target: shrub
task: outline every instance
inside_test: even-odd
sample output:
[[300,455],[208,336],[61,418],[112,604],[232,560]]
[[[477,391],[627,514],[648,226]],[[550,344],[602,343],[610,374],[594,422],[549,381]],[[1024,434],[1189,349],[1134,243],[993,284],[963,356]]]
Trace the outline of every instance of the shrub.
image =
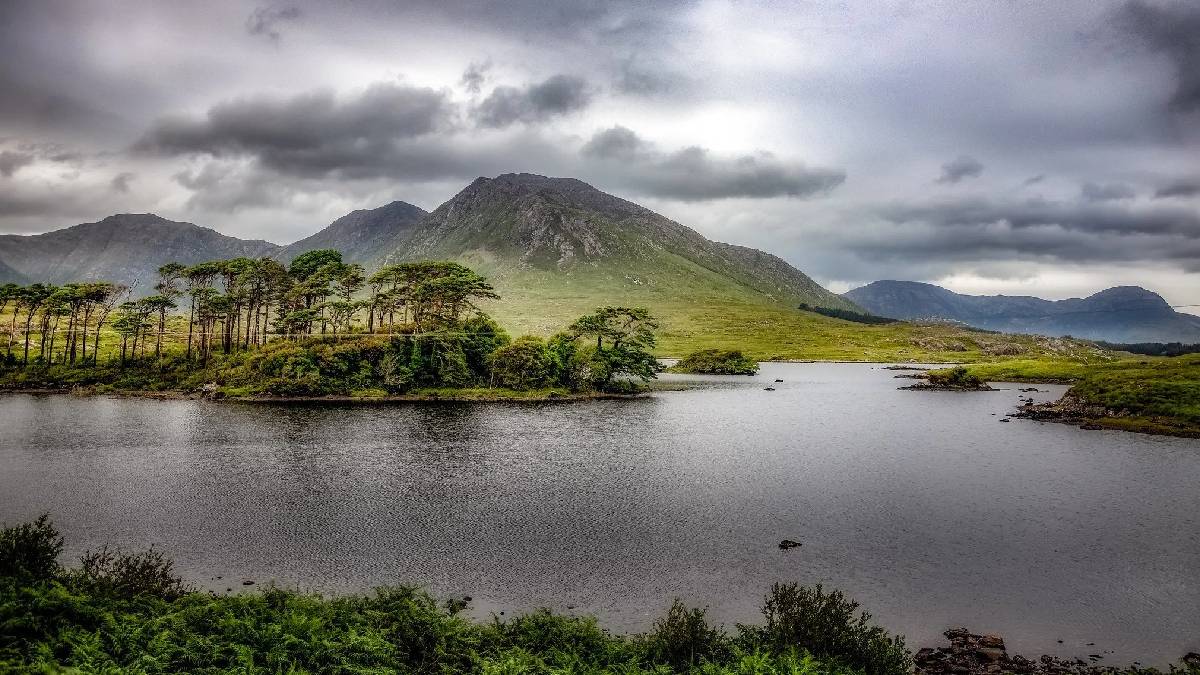
[[978,388],[984,385],[983,380],[977,376],[972,374],[964,366],[958,366],[953,368],[929,372],[927,376],[929,382],[934,385],[946,387],[967,388]]
[[728,350],[708,349],[694,352],[681,360],[669,370],[673,372],[709,374],[748,375],[757,374],[759,367],[758,362],[745,356],[740,350]]
[[160,552],[153,549],[140,553],[123,553],[118,550],[109,550],[107,546],[98,551],[85,553],[81,560],[81,568],[73,573],[73,580],[78,587],[94,594],[128,598],[145,595],[171,600],[181,597],[191,590],[174,572],[174,562]]
[[825,592],[819,583],[815,588],[802,587],[796,584],[774,584],[762,608],[766,623],[760,630],[761,641],[777,654],[794,649],[806,650],[820,659],[834,659],[849,667],[862,670],[873,675],[906,675],[911,667],[911,656],[900,637],[891,637],[881,628],[870,623],[871,616],[865,610],[855,616],[860,604],[847,598],[839,591]]
[[496,350],[489,359],[493,385],[519,390],[542,388],[553,384],[557,378],[557,365],[545,342],[540,338],[533,336],[524,336]]
[[677,671],[686,672],[704,662],[717,662],[725,660],[730,650],[730,641],[722,631],[709,625],[706,619],[706,612],[701,608],[688,609],[680,600],[676,600],[665,617],[656,622],[651,632],[646,636],[648,660],[652,664],[666,663]]
[[4,528],[0,531],[0,577],[12,577],[22,579],[47,579],[55,576],[58,570],[57,559],[63,549],[63,540],[46,513],[32,522]]

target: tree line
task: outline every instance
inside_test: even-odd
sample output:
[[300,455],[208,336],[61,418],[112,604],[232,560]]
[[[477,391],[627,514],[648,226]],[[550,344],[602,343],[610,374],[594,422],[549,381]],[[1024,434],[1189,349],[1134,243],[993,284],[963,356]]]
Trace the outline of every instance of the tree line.
[[[549,340],[529,335],[514,341],[476,305],[480,300],[500,298],[488,281],[472,269],[451,261],[419,261],[384,266],[368,276],[361,265],[343,262],[340,252],[327,249],[303,253],[286,266],[271,258],[237,258],[186,265],[171,263],[160,267],[151,295],[132,300],[130,288],[106,282],[0,287],[0,314],[10,310],[6,364],[11,367],[98,366],[102,334],[120,342],[110,348],[118,367],[155,365],[164,377],[167,370],[204,371],[220,356],[220,366],[232,368],[235,363],[271,385],[275,393],[321,393],[379,386],[394,394],[419,386],[495,386],[518,389],[560,386],[607,389],[623,387],[627,377],[650,379],[660,368],[652,354],[658,323],[642,308],[604,307],[579,319]],[[344,337],[372,338],[356,347],[344,346]],[[304,344],[299,349],[268,345]]]

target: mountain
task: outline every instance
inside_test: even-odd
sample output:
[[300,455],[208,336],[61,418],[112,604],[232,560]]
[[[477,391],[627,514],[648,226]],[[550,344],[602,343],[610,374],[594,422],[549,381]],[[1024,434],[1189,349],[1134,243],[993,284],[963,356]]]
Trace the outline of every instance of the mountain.
[[345,261],[365,264],[377,261],[383,253],[394,249],[401,238],[428,213],[422,209],[402,201],[396,201],[378,208],[356,210],[338,219],[317,233],[282,248],[275,256],[280,260],[289,261],[305,251],[320,249],[335,249],[341,251]]
[[933,284],[905,281],[877,281],[843,294],[846,298],[875,314],[902,319],[950,320],[980,328],[1009,332],[1064,335],[1114,342],[1200,342],[1200,317],[1175,311],[1160,295],[1139,287],[1127,286],[1110,288],[1087,297],[1053,301],[1027,296],[977,296],[958,294]]
[[479,178],[425,217],[402,238],[385,262],[444,257],[459,260],[490,277],[504,300],[487,308],[520,332],[546,332],[601,304],[645,305],[664,317],[672,330],[692,330],[712,322],[720,323],[750,307],[794,308],[800,303],[850,309],[854,304],[825,289],[779,257],[750,248],[715,242],[680,224],[639,205],[605,193],[581,181],[528,174],[507,174],[492,178]]
[[[138,291],[149,292],[159,266],[172,260],[187,264],[240,256],[271,256],[286,261],[306,250],[332,247],[371,271],[383,263],[446,257],[474,267],[490,279],[503,299],[483,306],[513,333],[549,335],[600,305],[647,306],[661,321],[660,339],[664,353],[683,354],[698,348],[738,347],[758,357],[865,359],[903,358],[947,349],[961,355],[959,330],[895,327],[874,330],[796,309],[798,304],[858,310],[852,302],[832,293],[777,256],[750,248],[712,241],[675,221],[574,179],[519,174],[477,179],[430,214],[402,201],[345,215],[318,233],[287,246],[236,239],[192,224],[174,222],[152,215],[121,215],[36,236],[0,235],[0,281],[61,283],[99,279],[138,284]],[[962,348],[981,349],[967,337]]]
[[159,266],[172,261],[190,264],[221,258],[269,255],[279,250],[278,246],[262,240],[249,241],[223,235],[214,230],[183,222],[170,221],[153,214],[117,214],[94,223],[88,223],[37,235],[0,235],[0,281],[64,283],[76,281],[108,280],[134,285],[143,290],[154,284]]

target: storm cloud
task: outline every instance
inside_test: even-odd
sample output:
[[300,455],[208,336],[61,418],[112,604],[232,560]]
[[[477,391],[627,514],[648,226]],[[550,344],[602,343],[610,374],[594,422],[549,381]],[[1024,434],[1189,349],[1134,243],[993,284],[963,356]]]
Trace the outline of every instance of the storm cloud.
[[281,37],[281,25],[286,22],[295,21],[301,17],[301,10],[293,5],[285,7],[257,7],[247,19],[246,24],[247,32],[252,35],[263,36],[273,41],[279,41]]
[[1190,113],[1200,111],[1200,4],[1186,0],[1177,0],[1163,4],[1153,4],[1144,0],[1131,0],[1123,6],[1119,16],[1121,24],[1146,48],[1167,58],[1174,67],[1175,87],[1168,104],[1173,110]]
[[581,110],[589,104],[591,97],[587,83],[580,77],[558,74],[538,83],[523,87],[501,86],[496,88],[475,108],[474,115],[482,127],[501,128],[520,122],[527,123],[542,122],[552,117],[564,115]]
[[339,98],[329,91],[319,91],[284,99],[261,97],[234,100],[213,106],[203,118],[183,117],[162,119],[133,146],[137,152],[163,155],[206,154],[218,157],[253,156],[270,168],[284,174],[315,176],[339,173],[350,177],[385,173],[390,160],[405,143],[453,125],[457,110],[444,92],[392,83],[375,83],[356,95]]
[[983,164],[973,157],[962,155],[942,165],[942,173],[937,182],[943,184],[952,184],[957,183],[966,178],[973,178],[981,175],[984,168]]
[[627,189],[661,198],[695,201],[730,198],[810,197],[828,192],[845,181],[845,173],[837,170],[810,168],[801,163],[782,161],[768,152],[735,156],[720,156],[702,147],[692,146],[671,152],[661,152],[630,129],[617,126],[596,133],[580,150],[584,156],[607,162],[615,180],[620,181]]
[[768,249],[829,284],[871,280],[879,275],[926,280],[973,278],[973,291],[1003,290],[1012,278],[1039,278],[1038,292],[1067,293],[1065,267],[1098,283],[1122,268],[1127,283],[1146,277],[1189,302],[1200,282],[1195,226],[1200,203],[1196,158],[1200,153],[1200,6],[1186,0],[1064,0],[1052,3],[914,3],[896,0],[793,4],[686,0],[666,3],[515,0],[499,4],[485,0],[327,3],[316,0],[214,0],[198,3],[8,0],[0,7],[0,232],[45,231],[132,209],[212,226],[232,235],[286,242],[311,233],[347,211],[402,199],[432,210],[475,177],[517,171],[575,177],[654,209],[713,238]]
[[1099,201],[1113,201],[1131,199],[1137,196],[1136,190],[1128,185],[1118,183],[1100,184],[1086,181],[1081,187],[1081,195],[1085,200],[1094,202]]
[[32,154],[5,150],[0,153],[0,176],[7,177],[11,177],[16,170],[33,162],[34,158]]

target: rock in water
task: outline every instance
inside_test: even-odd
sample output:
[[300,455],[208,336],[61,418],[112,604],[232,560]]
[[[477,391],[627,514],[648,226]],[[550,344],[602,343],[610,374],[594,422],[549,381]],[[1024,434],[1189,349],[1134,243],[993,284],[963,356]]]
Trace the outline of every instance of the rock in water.
[[782,550],[786,550],[802,546],[801,542],[786,539],[779,542],[779,548]]

